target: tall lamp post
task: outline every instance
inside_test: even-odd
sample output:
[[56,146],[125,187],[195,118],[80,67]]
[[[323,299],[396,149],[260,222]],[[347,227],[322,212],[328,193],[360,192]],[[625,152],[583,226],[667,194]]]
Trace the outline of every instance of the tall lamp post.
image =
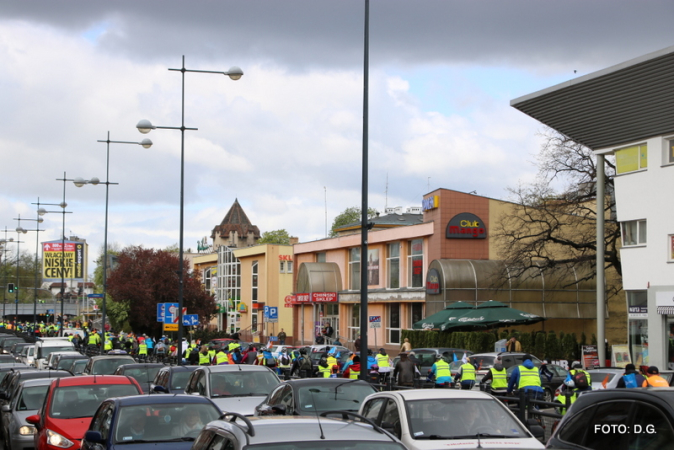
[[121,144],[129,144],[140,145],[147,149],[151,147],[152,143],[150,139],[145,139],[141,142],[119,141],[110,141],[110,133],[108,130],[108,135],[106,140],[98,140],[97,142],[107,143],[106,162],[106,182],[100,182],[96,177],[89,180],[85,180],[81,178],[77,178],[73,181],[76,187],[81,187],[87,184],[91,184],[96,185],[100,183],[106,185],[105,202],[104,242],[103,267],[103,284],[102,315],[101,338],[101,346],[100,351],[103,355],[105,340],[106,308],[107,278],[107,270],[108,248],[107,242],[108,232],[108,216],[109,194],[109,185],[119,185],[109,181],[110,143]]
[[167,69],[170,71],[180,71],[182,74],[182,93],[181,116],[181,127],[175,127],[154,126],[149,120],[142,120],[138,122],[137,127],[141,133],[146,134],[155,129],[172,129],[181,131],[181,156],[180,179],[180,213],[179,236],[179,261],[178,272],[179,280],[178,303],[178,339],[177,348],[179,360],[182,364],[182,347],[183,327],[182,323],[183,295],[184,266],[183,255],[184,217],[184,142],[185,130],[197,131],[197,128],[185,128],[185,73],[187,72],[219,74],[227,76],[234,81],[238,80],[243,76],[243,72],[239,67],[233,66],[227,72],[219,71],[189,70],[185,68],[185,58],[183,54],[181,69]]
[[3,270],[4,277],[3,284],[3,310],[2,317],[3,323],[5,318],[6,297],[7,289],[7,272],[6,268],[7,260],[7,252],[10,252],[6,247],[7,244],[12,242],[15,240],[12,238],[7,238],[8,229],[5,225],[4,235],[5,235],[4,239],[0,239],[0,243],[2,246],[3,257],[4,261]]
[[[17,243],[16,268],[16,283],[14,288],[15,294],[15,307],[14,330],[18,330],[18,307],[19,297],[20,275],[20,242],[21,244],[20,237],[21,233],[26,233],[19,225],[16,229],[17,235],[17,240],[13,242]],[[19,217],[13,220],[18,220],[20,225],[21,218],[19,214]]]
[[[36,320],[37,295],[38,285],[38,275],[39,269],[38,264],[39,242],[39,232],[41,231],[39,228],[39,224],[43,222],[44,219],[38,214],[36,219],[19,219],[15,219],[19,221],[17,229],[16,228],[17,233],[21,233],[25,234],[29,231],[36,231],[36,243],[35,266],[35,281],[34,298],[34,302],[33,327],[35,326]],[[37,222],[36,229],[30,230],[25,229],[20,226],[21,220],[28,221],[32,221]],[[18,302],[16,305],[17,315],[18,317]],[[17,292],[17,299],[18,297],[18,290]],[[39,203],[39,197],[38,199],[38,205]]]

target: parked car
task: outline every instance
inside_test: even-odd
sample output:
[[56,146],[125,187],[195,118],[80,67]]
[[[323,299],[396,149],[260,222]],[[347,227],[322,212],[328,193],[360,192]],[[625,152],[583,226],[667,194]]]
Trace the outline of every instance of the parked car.
[[315,415],[326,411],[339,410],[357,412],[363,399],[377,390],[369,383],[362,380],[352,380],[340,378],[306,378],[286,381],[282,383],[272,391],[266,399],[255,408],[255,416],[282,415]]
[[72,366],[74,361],[84,361],[85,366],[89,359],[89,357],[78,353],[76,354],[65,354],[61,353],[56,357],[52,363],[53,368],[57,370],[70,370]]
[[165,366],[160,368],[153,381],[150,393],[160,393],[183,394],[191,373],[200,366],[185,366],[179,365],[177,366]]
[[211,450],[215,449],[238,450],[245,449],[258,450],[317,449],[346,450],[404,450],[403,444],[391,434],[351,413],[347,419],[329,417],[293,417],[291,421],[286,417],[281,418],[275,417],[265,418],[257,417],[247,418],[237,414],[226,414],[223,419],[208,423],[192,446],[192,450]]
[[20,382],[30,379],[52,379],[66,377],[72,377],[72,374],[66,371],[56,370],[20,370],[9,372],[0,385],[0,406],[6,404],[11,401]]
[[39,369],[43,369],[47,367],[46,360],[50,353],[54,352],[73,351],[75,350],[73,343],[62,337],[53,337],[51,338],[41,338],[35,342],[35,356],[34,365]]
[[35,427],[25,422],[26,417],[37,413],[43,402],[49,386],[53,380],[49,378],[35,379],[25,380],[19,383],[17,390],[10,403],[1,407],[2,413],[2,425],[4,448],[6,450],[31,450],[34,446],[34,434],[37,432]]
[[544,429],[532,426],[535,435],[530,432],[504,404],[486,393],[470,390],[442,389],[417,389],[415,390],[378,392],[365,398],[360,409],[360,414],[395,435],[409,450],[423,450],[434,448],[472,449],[481,447],[488,448],[545,448],[541,442],[544,436]]
[[35,352],[35,344],[22,348],[19,358],[20,362],[28,366],[35,366],[34,358]]
[[189,450],[193,442],[201,431],[205,424],[217,419],[221,414],[219,408],[209,399],[199,396],[180,395],[164,396],[150,396],[144,395],[108,399],[101,404],[94,415],[81,443],[81,450],[137,449]]
[[3,339],[0,343],[0,352],[4,355],[12,355],[10,350],[13,345],[19,343],[26,343],[25,339],[21,337],[14,337],[10,338]]
[[137,363],[131,355],[98,355],[96,356],[92,356],[85,367],[83,374],[86,375],[112,375],[118,367],[124,364],[132,364]]
[[274,388],[280,384],[278,376],[268,367],[256,365],[240,365],[199,366],[191,375],[185,390],[185,394],[198,394],[212,399],[223,412],[235,412],[245,415],[253,415],[255,406],[262,402]]
[[159,363],[135,363],[133,364],[124,364],[120,366],[115,370],[114,375],[125,375],[133,377],[139,384],[143,390],[144,393],[150,393],[152,383],[160,369],[166,365]]
[[50,353],[46,360],[46,368],[51,369],[56,369],[55,363],[61,355],[62,356],[66,355],[69,356],[82,357],[83,355],[76,351],[65,351],[63,352],[54,352]]
[[15,358],[19,356],[23,347],[34,345],[34,343],[26,342],[15,342],[10,349],[10,352]]
[[39,450],[78,450],[85,432],[88,428],[92,417],[101,403],[108,398],[142,394],[141,388],[133,378],[124,376],[103,375],[63,378],[56,379],[50,385],[40,413],[28,416],[26,422],[36,426],[37,432],[34,437],[34,449]]
[[674,390],[667,388],[636,388],[634,389],[607,389],[588,391],[581,394],[560,422],[548,442],[549,448],[562,449],[594,449],[598,450],[659,449],[671,448],[674,436]]
[[89,361],[88,359],[77,359],[79,360],[74,360],[68,369],[64,369],[72,373],[74,375],[84,375],[84,371]]

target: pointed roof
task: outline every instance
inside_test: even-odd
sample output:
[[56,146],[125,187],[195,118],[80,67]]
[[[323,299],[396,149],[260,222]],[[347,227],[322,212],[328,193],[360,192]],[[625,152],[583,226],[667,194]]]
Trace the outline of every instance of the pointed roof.
[[252,232],[255,237],[260,238],[260,233],[259,228],[251,223],[238,201],[236,198],[235,201],[223,219],[220,225],[217,225],[213,230],[211,236],[214,239],[218,235],[225,238],[229,236],[232,231],[236,231],[239,236],[246,236]]

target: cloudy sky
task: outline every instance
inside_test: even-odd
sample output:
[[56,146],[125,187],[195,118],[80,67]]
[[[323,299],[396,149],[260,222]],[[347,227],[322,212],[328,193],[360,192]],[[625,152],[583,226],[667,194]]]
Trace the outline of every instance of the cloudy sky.
[[[237,65],[246,73],[239,82],[214,74],[187,73],[185,84],[185,125],[200,130],[185,132],[185,248],[192,247],[218,225],[236,198],[262,232],[284,228],[303,242],[323,238],[334,217],[347,207],[361,204],[364,0],[101,1],[5,0],[0,7],[0,227],[16,238],[17,217],[35,219],[37,202],[60,204],[64,185],[58,178],[106,178],[106,146],[96,140],[138,141],[148,136],[154,147],[115,144],[110,145],[110,186],[109,243],[161,248],[178,243],[179,213],[180,132],[160,129],[143,136],[134,127],[141,118],[160,126],[181,126],[181,74],[167,69],[181,67],[183,54],[188,69],[222,71]],[[442,187],[507,200],[507,188],[533,180],[541,124],[510,107],[509,100],[672,45],[673,1],[575,0],[560,1],[504,0],[486,1],[370,0],[369,204],[382,212],[386,206],[419,206],[424,193]],[[92,261],[103,244],[105,187],[66,184],[66,235],[76,235],[89,241]],[[61,238],[61,214],[47,214],[40,241]],[[28,233],[21,248],[35,251],[35,233]],[[24,228],[35,229],[35,223],[21,221]]]

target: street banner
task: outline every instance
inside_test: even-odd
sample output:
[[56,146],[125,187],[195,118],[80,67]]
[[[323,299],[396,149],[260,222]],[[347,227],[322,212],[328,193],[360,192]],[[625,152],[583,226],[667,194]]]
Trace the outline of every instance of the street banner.
[[582,364],[584,369],[593,369],[596,367],[600,367],[598,356],[598,351],[596,345],[586,345],[582,347]]
[[611,358],[613,367],[625,368],[626,365],[632,363],[630,354],[629,349],[627,344],[621,345],[615,345],[615,344],[611,346]]
[[43,279],[52,281],[64,279],[71,280],[84,281],[86,254],[86,246],[83,242],[65,241],[59,241],[42,242],[43,254]]

